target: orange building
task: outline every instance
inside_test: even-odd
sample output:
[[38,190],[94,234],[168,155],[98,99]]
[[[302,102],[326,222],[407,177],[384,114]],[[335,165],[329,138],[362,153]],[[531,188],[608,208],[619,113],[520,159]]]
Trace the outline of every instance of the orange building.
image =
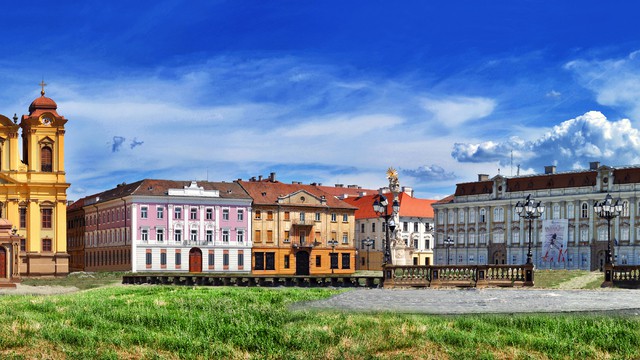
[[306,185],[299,183],[285,184],[275,180],[274,172],[268,179],[237,181],[253,199],[252,211],[253,247],[252,273],[258,275],[278,274],[283,275],[303,275],[350,274],[355,272],[356,260],[356,250],[354,241],[355,221],[355,207],[338,199],[318,185]]

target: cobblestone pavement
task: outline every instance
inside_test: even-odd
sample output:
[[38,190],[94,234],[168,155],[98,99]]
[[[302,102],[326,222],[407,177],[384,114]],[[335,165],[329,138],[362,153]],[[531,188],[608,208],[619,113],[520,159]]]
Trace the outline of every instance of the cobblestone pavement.
[[507,313],[549,313],[572,312],[611,312],[640,317],[640,290],[607,289],[589,290],[522,289],[493,289],[421,289],[417,290],[359,289],[348,291],[325,300],[315,301],[296,304],[293,309],[332,309],[367,312],[374,311],[387,311],[407,313],[442,314]]

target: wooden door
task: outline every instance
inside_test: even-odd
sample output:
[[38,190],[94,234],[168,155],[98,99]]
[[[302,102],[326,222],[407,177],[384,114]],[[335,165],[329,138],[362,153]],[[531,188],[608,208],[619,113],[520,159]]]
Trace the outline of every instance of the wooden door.
[[310,255],[308,252],[304,251],[298,251],[296,254],[296,275],[308,275],[310,274],[309,263]]
[[0,246],[0,278],[6,278],[7,276],[6,271],[7,265],[6,261],[7,257],[6,255],[6,251],[4,247]]
[[198,273],[202,272],[202,253],[200,249],[198,248],[192,248],[189,252],[189,272],[194,273]]

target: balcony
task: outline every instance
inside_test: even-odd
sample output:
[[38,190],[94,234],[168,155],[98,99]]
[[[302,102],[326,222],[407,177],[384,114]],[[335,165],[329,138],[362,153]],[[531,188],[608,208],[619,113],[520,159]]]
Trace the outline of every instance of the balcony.
[[293,219],[292,221],[292,225],[299,226],[313,226],[315,223],[316,222],[312,219],[308,219],[303,220],[299,219]]

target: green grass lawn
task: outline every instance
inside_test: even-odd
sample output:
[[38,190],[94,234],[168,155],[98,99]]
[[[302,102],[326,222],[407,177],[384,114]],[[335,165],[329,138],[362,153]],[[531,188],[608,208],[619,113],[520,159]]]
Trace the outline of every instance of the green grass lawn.
[[636,317],[573,315],[480,315],[446,316],[381,313],[366,314],[335,311],[293,311],[288,308],[290,303],[324,298],[336,294],[338,290],[319,289],[145,286],[115,286],[56,296],[0,296],[0,358],[136,359],[140,358],[159,359],[406,359],[627,359],[640,358],[640,319]]

